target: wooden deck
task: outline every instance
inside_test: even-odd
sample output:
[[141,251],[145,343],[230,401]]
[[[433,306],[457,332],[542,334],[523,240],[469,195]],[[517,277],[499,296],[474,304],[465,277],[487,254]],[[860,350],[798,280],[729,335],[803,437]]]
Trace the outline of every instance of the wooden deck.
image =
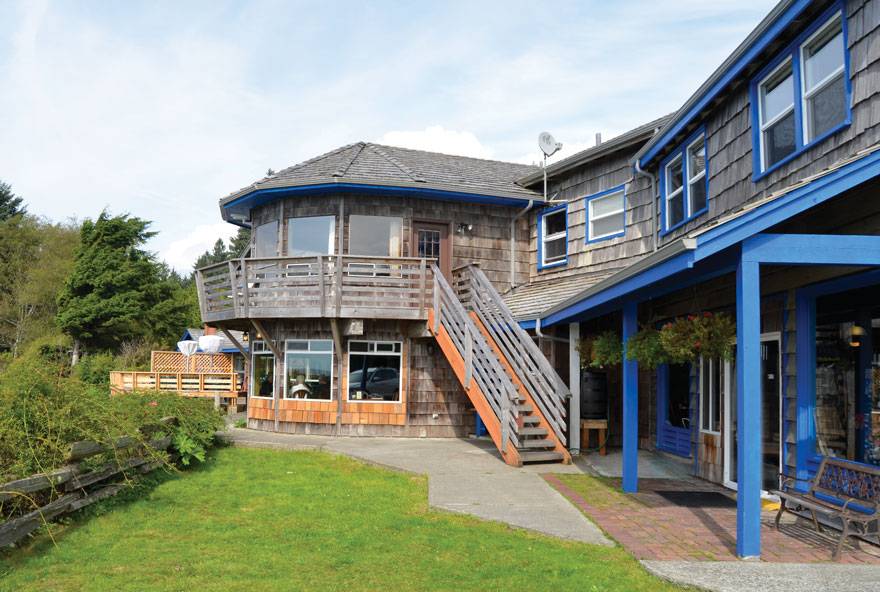
[[202,317],[205,322],[212,322],[254,318],[318,318],[327,317],[425,320],[432,296],[432,274],[427,260],[418,258],[393,258],[343,255],[336,256],[248,258],[219,263],[196,270],[196,278]]

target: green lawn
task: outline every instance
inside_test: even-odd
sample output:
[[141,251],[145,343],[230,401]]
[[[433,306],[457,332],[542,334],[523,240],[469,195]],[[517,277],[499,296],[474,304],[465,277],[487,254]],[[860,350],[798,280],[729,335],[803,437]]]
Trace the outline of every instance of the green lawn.
[[204,467],[166,480],[141,497],[98,516],[78,521],[56,534],[57,547],[45,537],[32,547],[0,556],[0,590],[30,591],[129,590],[242,591],[333,590],[671,590],[676,589],[647,574],[623,549],[569,543],[466,517],[427,509],[427,480],[366,465],[349,459],[321,453],[225,448],[216,451]]

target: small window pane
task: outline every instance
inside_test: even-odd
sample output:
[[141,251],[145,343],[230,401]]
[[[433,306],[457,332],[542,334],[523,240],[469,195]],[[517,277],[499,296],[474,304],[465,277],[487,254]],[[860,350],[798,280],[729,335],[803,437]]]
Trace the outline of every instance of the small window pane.
[[317,216],[315,217],[288,218],[288,256],[312,256],[334,253],[335,216]]
[[667,220],[668,226],[673,226],[684,220],[684,195],[682,191],[675,196],[667,201]]
[[705,171],[705,140],[701,139],[696,143],[691,145],[688,149],[688,174],[689,178],[693,178]]
[[804,49],[804,60],[805,88],[809,91],[839,68],[844,65],[844,45],[840,19],[838,17],[833,24],[807,46]]
[[666,169],[667,173],[666,188],[667,195],[674,193],[677,190],[683,186],[683,178],[682,161],[680,157],[669,164]]
[[253,387],[251,396],[274,397],[274,357],[270,355],[255,355],[253,358]]
[[368,342],[355,341],[357,342],[349,342],[349,350],[352,351],[364,352],[368,351]]
[[566,231],[566,217],[567,213],[564,209],[560,211],[544,216],[545,232],[545,236],[548,236]]
[[278,237],[278,220],[257,226],[255,233],[254,254],[255,257],[273,257],[278,255],[277,247]]
[[544,242],[544,263],[550,263],[559,260],[564,259],[566,252],[566,242],[565,237],[561,237],[554,240]]
[[787,65],[781,72],[765,83],[761,86],[762,116],[762,124],[770,121],[781,114],[793,105],[794,98],[794,94],[793,78],[790,65]]
[[843,122],[846,117],[846,97],[844,76],[842,74],[810,97],[807,102],[808,117],[808,142]]
[[610,235],[619,233],[623,231],[623,214],[618,215],[591,221],[591,238],[599,238]]
[[700,211],[705,208],[707,204],[706,185],[706,177],[702,177],[690,183],[688,190],[688,195],[690,203],[690,211],[692,215]]
[[380,216],[351,215],[349,219],[349,253],[355,255],[397,257],[401,256],[401,234],[402,222],[401,218]]
[[624,209],[624,194],[621,192],[591,200],[590,205],[591,217],[595,218],[604,216]]
[[768,128],[764,133],[765,168],[771,166],[795,151],[795,128],[794,113],[792,112]]
[[310,351],[332,351],[332,340],[310,340]]
[[288,340],[286,343],[286,351],[307,351],[309,348],[309,342],[306,340]]

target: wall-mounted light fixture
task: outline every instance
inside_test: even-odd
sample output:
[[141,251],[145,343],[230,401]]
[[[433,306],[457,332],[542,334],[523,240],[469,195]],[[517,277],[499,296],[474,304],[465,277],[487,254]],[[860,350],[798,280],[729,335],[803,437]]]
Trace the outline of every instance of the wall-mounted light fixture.
[[851,330],[850,339],[850,346],[854,348],[860,347],[862,339],[866,334],[865,329],[858,325],[854,325]]
[[473,229],[473,225],[468,223],[459,223],[456,228],[456,233],[461,234],[470,233]]

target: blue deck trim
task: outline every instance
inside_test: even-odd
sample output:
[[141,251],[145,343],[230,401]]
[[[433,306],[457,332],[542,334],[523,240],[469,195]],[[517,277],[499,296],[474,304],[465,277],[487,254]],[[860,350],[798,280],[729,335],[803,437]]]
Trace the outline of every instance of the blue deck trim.
[[716,82],[702,94],[698,100],[684,113],[674,119],[674,123],[659,135],[657,139],[639,160],[639,165],[644,171],[648,166],[678,134],[679,134],[736,78],[784,31],[793,23],[804,10],[810,6],[812,0],[798,0],[791,5],[735,62],[731,64]]
[[880,265],[880,236],[864,235],[775,234],[760,234],[747,239],[743,242],[743,259],[766,264],[804,265]]
[[[637,361],[628,359],[624,354],[623,367],[623,465],[622,469],[623,491],[627,493],[635,493],[638,489],[638,368]],[[627,342],[638,330],[638,306],[636,301],[629,301],[623,306],[622,337],[625,351]]]

